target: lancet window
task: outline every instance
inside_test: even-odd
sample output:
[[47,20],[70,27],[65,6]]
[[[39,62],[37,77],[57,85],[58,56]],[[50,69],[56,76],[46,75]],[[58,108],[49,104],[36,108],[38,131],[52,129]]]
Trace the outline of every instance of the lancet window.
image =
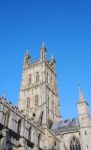
[[36,72],[36,82],[39,82],[39,72]]

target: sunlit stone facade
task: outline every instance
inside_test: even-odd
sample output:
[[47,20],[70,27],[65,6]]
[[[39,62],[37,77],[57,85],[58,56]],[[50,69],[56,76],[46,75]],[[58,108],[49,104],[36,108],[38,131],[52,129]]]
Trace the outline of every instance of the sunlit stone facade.
[[78,111],[78,115],[76,118],[65,120],[62,117],[60,113],[60,106],[58,92],[57,88],[56,73],[56,64],[55,60],[53,56],[52,56],[49,61],[46,57],[46,53],[47,51],[45,46],[43,42],[40,52],[40,59],[33,62],[32,61],[28,52],[26,54],[24,58],[24,62],[22,76],[21,84],[20,88],[19,99],[18,107],[15,106],[11,103],[6,100],[5,97],[0,97],[0,150],[32,150],[30,149],[37,150],[91,150],[91,117],[89,113],[89,106],[87,102],[86,102],[80,87],[79,90]]

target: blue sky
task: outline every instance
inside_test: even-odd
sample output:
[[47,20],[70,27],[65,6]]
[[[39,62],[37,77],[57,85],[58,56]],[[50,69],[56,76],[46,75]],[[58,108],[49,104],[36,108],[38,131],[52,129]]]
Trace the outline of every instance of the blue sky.
[[19,95],[19,91],[21,78],[22,68],[24,55],[28,47],[32,60],[38,58],[39,58],[40,49],[42,41],[45,41],[47,49],[47,55],[49,59],[52,53],[53,53],[55,57],[57,66],[57,75],[59,94],[60,95],[61,109],[62,116],[65,118],[75,117],[77,115],[77,111],[78,91],[78,84],[80,83],[85,95],[88,102],[91,106],[91,66],[90,68],[91,62],[91,1],[89,0],[29,0],[0,0],[0,96],[6,91],[6,97],[14,103],[18,103],[17,102]]

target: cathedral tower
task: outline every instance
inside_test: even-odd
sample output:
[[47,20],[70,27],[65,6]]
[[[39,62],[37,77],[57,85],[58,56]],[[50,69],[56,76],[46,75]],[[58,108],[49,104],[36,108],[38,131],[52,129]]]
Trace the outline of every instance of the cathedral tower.
[[58,121],[60,118],[60,114],[59,97],[57,92],[56,73],[56,69],[55,71],[56,64],[55,59],[52,57],[49,62],[46,57],[46,51],[47,51],[44,43],[43,42],[40,52],[40,59],[32,63],[30,60],[30,56],[28,52],[26,54],[24,60],[24,65],[23,69],[21,85],[20,90],[19,105],[19,109],[23,111],[30,116],[31,119],[35,119],[39,124],[40,125],[46,125],[50,127],[51,126],[53,122]]

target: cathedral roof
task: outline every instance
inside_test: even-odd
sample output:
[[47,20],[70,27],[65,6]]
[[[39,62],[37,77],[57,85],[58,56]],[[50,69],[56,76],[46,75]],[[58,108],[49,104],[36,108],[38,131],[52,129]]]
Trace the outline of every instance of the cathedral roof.
[[78,118],[72,118],[74,119],[62,120],[57,122],[53,124],[51,130],[58,130],[67,128],[71,128],[80,126]]

